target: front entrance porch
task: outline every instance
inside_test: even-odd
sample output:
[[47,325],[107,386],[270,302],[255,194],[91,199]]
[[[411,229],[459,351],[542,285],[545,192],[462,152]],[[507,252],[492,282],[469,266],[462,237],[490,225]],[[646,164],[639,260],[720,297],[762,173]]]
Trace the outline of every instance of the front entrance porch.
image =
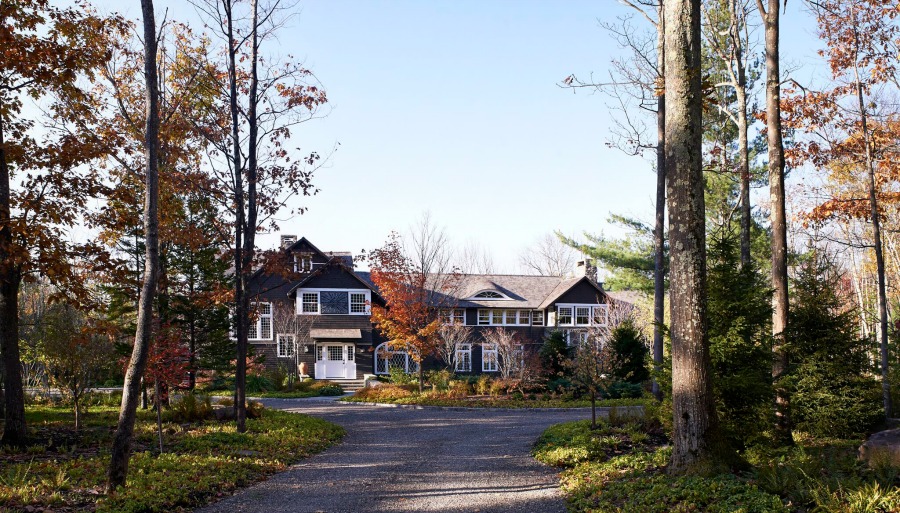
[[316,349],[315,379],[355,379],[357,371],[355,357],[356,347],[354,343],[332,342],[317,344]]

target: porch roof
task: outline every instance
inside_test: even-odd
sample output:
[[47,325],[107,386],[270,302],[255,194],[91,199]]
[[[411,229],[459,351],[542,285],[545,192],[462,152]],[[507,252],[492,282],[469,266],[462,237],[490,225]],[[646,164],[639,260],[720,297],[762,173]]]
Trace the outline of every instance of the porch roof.
[[314,339],[362,339],[361,329],[310,329],[310,337]]

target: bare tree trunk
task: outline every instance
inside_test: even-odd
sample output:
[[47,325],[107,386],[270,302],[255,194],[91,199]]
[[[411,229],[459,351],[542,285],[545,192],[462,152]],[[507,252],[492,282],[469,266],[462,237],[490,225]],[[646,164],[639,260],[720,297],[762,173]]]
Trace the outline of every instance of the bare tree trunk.
[[163,453],[163,436],[162,429],[161,410],[162,406],[159,382],[158,379],[154,381],[154,399],[156,411],[159,448],[160,455]]
[[779,0],[768,0],[768,11],[761,0],[756,1],[765,26],[766,84],[766,102],[769,182],[770,190],[772,239],[771,244],[772,255],[773,319],[773,365],[772,372],[775,394],[775,437],[780,444],[793,445],[789,394],[781,380],[788,368],[789,360],[785,344],[785,332],[788,322],[789,299],[788,294],[786,209],[784,169],[785,165],[781,121],[780,96],[780,70],[779,37],[780,9]]
[[865,103],[864,92],[859,73],[858,65],[854,64],[854,69],[856,84],[856,88],[865,152],[868,195],[869,199],[876,261],[879,327],[879,339],[883,402],[884,411],[887,418],[892,418],[892,403],[890,387],[888,338],[888,323],[886,289],[886,279],[883,247],[881,235],[880,216],[877,197],[877,189],[872,151],[872,143],[868,129],[868,118]]
[[158,193],[159,95],[156,64],[157,42],[155,19],[152,0],[141,0],[145,44],[144,67],[146,87],[146,118],[145,149],[147,164],[145,183],[144,226],[146,244],[145,269],[139,303],[134,347],[126,372],[119,418],[113,441],[111,458],[107,478],[107,493],[113,493],[120,486],[125,486],[137,407],[140,395],[141,381],[148,357],[152,324],[153,303],[159,266],[158,207]]
[[229,103],[231,120],[232,142],[232,171],[234,179],[233,189],[236,216],[234,225],[235,233],[234,261],[235,269],[235,299],[236,363],[234,410],[238,432],[245,432],[246,406],[246,362],[249,322],[249,299],[246,294],[246,286],[248,269],[245,268],[244,246],[245,229],[243,171],[241,164],[240,132],[236,66],[238,49],[233,30],[233,4],[231,0],[223,1],[226,18],[226,33],[229,46],[228,55]]
[[741,218],[740,223],[740,259],[742,268],[751,264],[751,231],[752,225],[750,195],[750,174],[748,132],[748,113],[746,83],[746,72],[744,64],[743,47],[743,40],[741,34],[741,28],[745,26],[745,22],[743,2],[736,0],[730,0],[729,5],[732,31],[733,57],[735,63],[737,83],[735,89],[737,104],[738,147],[739,157]]
[[[666,192],[665,129],[665,92],[663,89],[657,99],[657,143],[656,154],[657,160],[656,205],[654,235],[654,249],[655,253],[654,268],[654,316],[653,355],[654,369],[658,374],[663,362],[663,333],[665,298],[665,214]],[[660,78],[665,79],[665,36],[664,3],[660,0],[657,28],[657,62]],[[655,377],[652,383],[652,393],[657,400],[662,400],[662,391]]]
[[5,148],[4,131],[4,120],[0,114],[0,357],[2,361],[3,373],[4,429],[1,442],[6,445],[24,445],[27,437],[24,406],[24,391],[20,359],[18,325],[19,316],[18,307],[18,295],[21,282],[21,274],[17,265],[13,264],[13,241],[11,223],[11,200],[10,175]]
[[666,122],[666,170],[669,211],[672,365],[672,386],[674,423],[673,436],[674,447],[670,467],[672,473],[708,473],[722,467],[721,441],[713,403],[707,331],[706,298],[705,208],[702,168],[702,124],[700,0],[667,0],[665,4]]

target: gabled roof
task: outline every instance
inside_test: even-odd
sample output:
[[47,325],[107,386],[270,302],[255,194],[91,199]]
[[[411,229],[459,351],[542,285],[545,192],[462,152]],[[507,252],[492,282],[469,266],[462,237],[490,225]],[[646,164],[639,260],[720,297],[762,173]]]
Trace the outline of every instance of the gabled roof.
[[325,259],[329,259],[329,256],[324,252],[319,249],[304,237],[300,237],[298,240],[286,248],[287,251],[293,251],[300,248],[304,244],[308,245],[311,249]]
[[[460,276],[454,291],[449,294],[457,305],[462,308],[490,307],[495,308],[524,308],[533,309],[538,308],[544,298],[554,290],[562,279],[558,277],[523,275],[484,275],[469,274]],[[510,299],[475,299],[474,295],[485,291],[496,291]]]
[[544,309],[554,303],[568,291],[582,282],[585,281],[593,287],[602,295],[606,295],[605,291],[594,281],[586,277],[582,276],[583,277],[565,279],[561,281],[547,297],[543,301],[538,308],[540,309]]
[[370,289],[379,298],[383,300],[377,290],[371,282],[363,278],[358,274],[365,274],[368,279],[368,273],[357,273],[351,268],[345,264],[345,258],[342,256],[335,256],[330,258],[327,264],[320,266],[291,287],[287,292],[287,296],[293,296],[297,289],[301,288],[315,278],[321,275],[330,268],[337,267],[341,269],[358,282],[365,288]]

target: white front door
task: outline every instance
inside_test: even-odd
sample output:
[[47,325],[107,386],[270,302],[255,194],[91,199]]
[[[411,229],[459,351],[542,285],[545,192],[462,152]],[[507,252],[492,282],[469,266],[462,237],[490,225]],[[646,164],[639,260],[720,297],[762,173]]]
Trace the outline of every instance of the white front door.
[[318,360],[316,367],[316,378],[321,379],[352,379],[356,377],[355,354],[354,355],[355,347],[353,344],[328,344],[319,346]]

